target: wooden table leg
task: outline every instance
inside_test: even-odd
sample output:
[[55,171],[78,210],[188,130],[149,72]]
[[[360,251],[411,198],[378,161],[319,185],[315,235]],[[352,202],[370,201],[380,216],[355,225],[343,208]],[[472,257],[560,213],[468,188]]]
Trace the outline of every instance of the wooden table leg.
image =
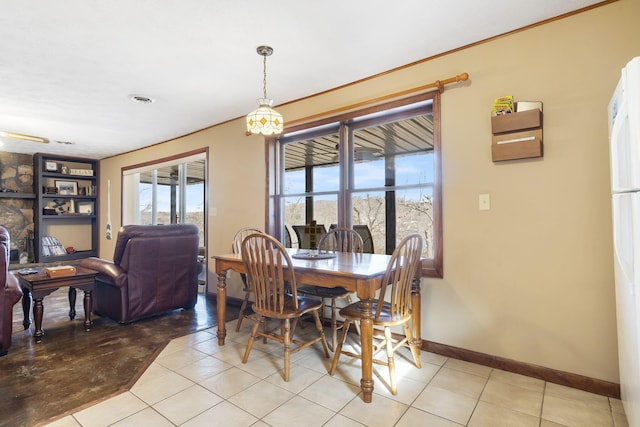
[[75,305],[76,303],[76,289],[73,287],[69,287],[68,293],[69,305],[70,309],[69,312],[69,316],[70,320],[74,320],[76,315]]
[[361,322],[360,326],[361,332],[362,360],[362,368],[361,389],[363,393],[363,401],[369,404],[372,400],[372,396],[374,385],[372,378],[372,373],[373,341],[372,337],[373,333],[372,308],[372,299],[363,299],[361,302]]
[[217,284],[217,310],[218,328],[217,335],[218,341],[218,345],[223,346],[225,342],[226,332],[226,271],[217,274],[218,281]]
[[92,323],[91,317],[92,305],[92,290],[84,290],[84,301],[83,299],[84,306],[85,318],[84,325],[85,331],[90,331]]
[[43,298],[36,298],[34,300],[33,313],[35,328],[34,336],[36,343],[40,343],[44,334],[42,329],[43,309],[44,311],[43,304]]
[[26,287],[22,287],[23,295],[22,299],[23,317],[23,322],[24,330],[28,329],[31,323],[30,318],[31,294],[30,290]]

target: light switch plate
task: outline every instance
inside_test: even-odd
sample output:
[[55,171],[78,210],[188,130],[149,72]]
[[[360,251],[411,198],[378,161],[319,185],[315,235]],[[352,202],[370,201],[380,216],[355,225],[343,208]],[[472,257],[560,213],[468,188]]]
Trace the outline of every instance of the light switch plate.
[[488,194],[479,194],[479,210],[490,210],[491,206],[490,201],[490,195]]

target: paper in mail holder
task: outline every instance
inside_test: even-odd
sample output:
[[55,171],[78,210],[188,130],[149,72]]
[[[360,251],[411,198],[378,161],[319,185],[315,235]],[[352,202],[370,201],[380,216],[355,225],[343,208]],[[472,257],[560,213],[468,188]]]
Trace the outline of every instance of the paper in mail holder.
[[75,275],[76,271],[76,268],[72,266],[67,266],[63,265],[61,266],[56,266],[43,268],[47,276],[53,278],[57,277],[70,276]]

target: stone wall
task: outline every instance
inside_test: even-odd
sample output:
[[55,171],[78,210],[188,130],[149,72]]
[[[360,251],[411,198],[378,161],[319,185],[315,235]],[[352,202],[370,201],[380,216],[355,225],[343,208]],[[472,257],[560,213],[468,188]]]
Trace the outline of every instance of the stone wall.
[[9,230],[11,237],[11,247],[18,251],[13,253],[12,262],[19,262],[22,253],[22,262],[33,262],[33,251],[31,250],[33,243],[34,219],[33,208],[35,199],[12,198],[11,193],[24,194],[34,194],[34,178],[33,155],[11,153],[0,151],[0,191],[2,198],[0,198],[0,224]]

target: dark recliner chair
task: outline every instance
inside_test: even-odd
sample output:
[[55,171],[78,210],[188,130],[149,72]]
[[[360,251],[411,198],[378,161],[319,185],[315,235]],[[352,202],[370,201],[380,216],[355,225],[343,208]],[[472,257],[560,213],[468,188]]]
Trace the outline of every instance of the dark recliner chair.
[[79,265],[98,271],[94,293],[94,313],[112,318],[121,323],[127,323],[177,309],[192,309],[197,301],[198,285],[198,275],[201,267],[198,261],[199,242],[198,229],[194,224],[174,224],[172,225],[126,225],[119,231],[112,261],[93,257],[82,260]]
[[10,244],[10,237],[9,233],[5,228],[0,226],[0,245],[2,249],[0,264],[0,356],[6,355],[11,344],[12,335],[13,307],[21,298],[22,292],[17,279],[13,274],[8,271],[9,264]]

